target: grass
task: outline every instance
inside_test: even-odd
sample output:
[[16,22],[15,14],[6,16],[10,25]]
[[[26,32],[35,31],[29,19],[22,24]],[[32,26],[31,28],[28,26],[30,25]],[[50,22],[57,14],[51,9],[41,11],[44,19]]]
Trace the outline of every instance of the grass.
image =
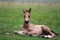
[[32,8],[31,15],[30,22],[34,24],[41,24],[49,26],[51,29],[52,30],[56,32],[56,33],[60,33],[60,11],[60,6],[58,4],[54,5],[53,3],[53,5],[45,4],[44,5],[42,4],[28,3],[29,4],[25,3],[10,3],[0,2],[0,40],[60,40],[60,34],[59,35],[58,37],[52,39],[48,39],[37,37],[33,37],[25,35],[17,35],[13,34],[13,31],[16,30],[21,30],[20,27],[21,23],[22,25],[24,21],[23,20],[23,14],[22,10],[25,9],[29,9],[31,7]]

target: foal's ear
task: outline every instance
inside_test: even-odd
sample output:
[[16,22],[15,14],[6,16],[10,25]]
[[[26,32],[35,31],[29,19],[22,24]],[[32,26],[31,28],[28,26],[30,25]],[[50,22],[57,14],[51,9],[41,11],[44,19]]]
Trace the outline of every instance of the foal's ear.
[[29,10],[29,14],[31,11],[31,7]]
[[25,13],[25,10],[23,10],[23,13]]

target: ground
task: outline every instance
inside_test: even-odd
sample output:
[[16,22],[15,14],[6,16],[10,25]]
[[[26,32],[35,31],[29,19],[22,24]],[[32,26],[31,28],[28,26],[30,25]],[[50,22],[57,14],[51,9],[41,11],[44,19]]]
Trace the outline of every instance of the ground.
[[[44,4],[40,3],[42,4],[32,3],[12,3],[0,2],[0,40],[60,40],[60,33],[59,35],[60,32],[60,5],[58,4]],[[29,9],[31,6],[32,10],[31,13],[30,17],[31,15],[30,22],[34,24],[37,24],[42,25],[40,24],[47,25],[49,27],[51,27],[49,28],[58,34],[58,36],[56,38],[50,39],[43,38],[39,37],[33,37],[25,35],[16,35],[13,33],[15,29],[16,30],[21,30],[21,25],[22,25],[24,21],[23,16],[23,11],[21,10],[25,9]]]

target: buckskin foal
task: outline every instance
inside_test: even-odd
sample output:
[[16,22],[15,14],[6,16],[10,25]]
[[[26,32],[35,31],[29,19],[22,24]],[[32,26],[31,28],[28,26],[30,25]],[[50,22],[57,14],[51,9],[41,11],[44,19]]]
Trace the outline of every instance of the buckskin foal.
[[31,8],[28,10],[23,10],[24,16],[24,24],[23,24],[21,29],[23,30],[21,31],[14,31],[14,33],[18,34],[22,34],[23,36],[23,34],[27,35],[38,36],[46,38],[53,38],[57,35],[55,33],[50,30],[51,29],[47,27],[49,26],[41,25],[36,25],[29,23],[30,14],[31,10]]

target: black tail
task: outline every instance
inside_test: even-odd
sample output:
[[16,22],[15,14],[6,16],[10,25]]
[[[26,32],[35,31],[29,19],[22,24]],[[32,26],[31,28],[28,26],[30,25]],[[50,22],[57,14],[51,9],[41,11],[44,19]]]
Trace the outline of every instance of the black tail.
[[51,32],[55,33],[56,37],[58,34],[57,33],[51,30]]

